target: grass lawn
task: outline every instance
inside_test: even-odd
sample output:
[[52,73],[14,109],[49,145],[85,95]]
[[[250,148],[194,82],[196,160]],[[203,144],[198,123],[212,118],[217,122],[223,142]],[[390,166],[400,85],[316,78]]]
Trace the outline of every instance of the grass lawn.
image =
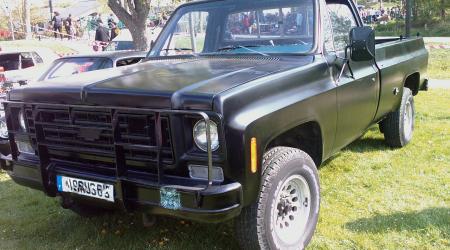
[[[432,79],[450,79],[450,49],[430,49],[430,55],[428,71],[429,77]],[[430,43],[426,45],[441,45],[438,43]]]
[[58,40],[48,39],[40,41],[34,40],[27,40],[5,41],[0,41],[0,47],[19,48],[25,48],[27,49],[35,47],[38,48],[46,48],[51,50],[55,53],[57,54],[61,54],[74,53],[75,51],[62,43]]
[[[412,143],[405,148],[394,150],[384,145],[382,136],[375,127],[359,140],[350,145],[320,168],[322,195],[321,212],[318,227],[309,249],[450,249],[450,108],[450,90],[433,90],[428,92],[422,92],[416,99],[416,129]],[[231,223],[212,225],[195,223],[169,218],[158,218],[156,225],[148,229],[142,226],[140,214],[108,214],[98,218],[85,219],[59,207],[57,200],[45,197],[43,193],[19,186],[11,181],[4,172],[0,174],[0,249],[216,249],[234,249],[238,247],[233,235]]]

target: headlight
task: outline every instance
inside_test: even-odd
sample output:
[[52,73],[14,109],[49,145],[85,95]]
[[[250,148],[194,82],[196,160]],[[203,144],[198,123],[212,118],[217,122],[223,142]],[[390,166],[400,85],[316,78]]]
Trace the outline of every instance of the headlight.
[[8,137],[8,131],[6,123],[6,119],[4,110],[0,110],[0,138],[5,139],[9,138]]
[[[206,122],[203,120],[199,120],[195,125],[193,129],[193,135],[194,141],[197,147],[202,150],[206,152],[207,152],[207,145],[206,126]],[[210,127],[211,145],[212,151],[216,151],[219,147],[219,139],[217,127],[217,124],[212,121],[209,122]]]
[[25,117],[22,109],[18,114],[18,118],[20,126],[23,131],[26,131],[26,124]]

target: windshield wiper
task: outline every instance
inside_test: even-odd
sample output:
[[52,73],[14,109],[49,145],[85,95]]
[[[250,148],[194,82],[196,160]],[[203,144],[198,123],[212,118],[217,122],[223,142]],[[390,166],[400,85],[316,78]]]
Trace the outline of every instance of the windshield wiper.
[[237,45],[233,46],[228,46],[217,49],[218,52],[221,51],[229,50],[244,49],[254,53],[256,53],[260,55],[268,57],[269,55],[262,52],[260,52],[256,50],[250,49],[250,47],[262,47],[259,45],[252,45],[244,46],[240,45]]
[[172,50],[177,51],[191,51],[194,49],[188,48],[166,48],[161,50],[168,51]]

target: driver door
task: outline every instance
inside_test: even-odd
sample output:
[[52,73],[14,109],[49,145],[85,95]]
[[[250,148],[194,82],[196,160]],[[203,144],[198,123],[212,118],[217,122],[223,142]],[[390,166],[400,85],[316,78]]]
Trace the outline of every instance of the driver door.
[[[380,81],[377,68],[374,60],[359,62],[354,62],[350,60],[349,67],[345,64],[335,65],[337,74],[335,77],[337,86],[338,112],[337,132],[335,140],[336,148],[341,148],[347,145],[363,134],[366,131],[373,121],[378,104]],[[334,38],[334,46],[338,57],[345,58],[345,48],[349,42],[349,36],[350,30],[358,25],[358,23],[349,5],[338,3],[327,4],[331,21]],[[340,74],[342,70],[343,74]]]

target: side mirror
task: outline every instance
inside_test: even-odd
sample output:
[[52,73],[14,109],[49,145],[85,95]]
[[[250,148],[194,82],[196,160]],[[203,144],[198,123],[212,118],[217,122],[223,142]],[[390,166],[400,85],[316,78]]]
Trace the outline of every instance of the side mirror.
[[371,60],[375,58],[375,34],[374,30],[370,27],[356,27],[351,30],[349,35],[350,41],[350,47],[351,59],[354,61],[366,61]]
[[153,48],[155,44],[155,42],[156,41],[152,40],[151,39],[150,48]]

